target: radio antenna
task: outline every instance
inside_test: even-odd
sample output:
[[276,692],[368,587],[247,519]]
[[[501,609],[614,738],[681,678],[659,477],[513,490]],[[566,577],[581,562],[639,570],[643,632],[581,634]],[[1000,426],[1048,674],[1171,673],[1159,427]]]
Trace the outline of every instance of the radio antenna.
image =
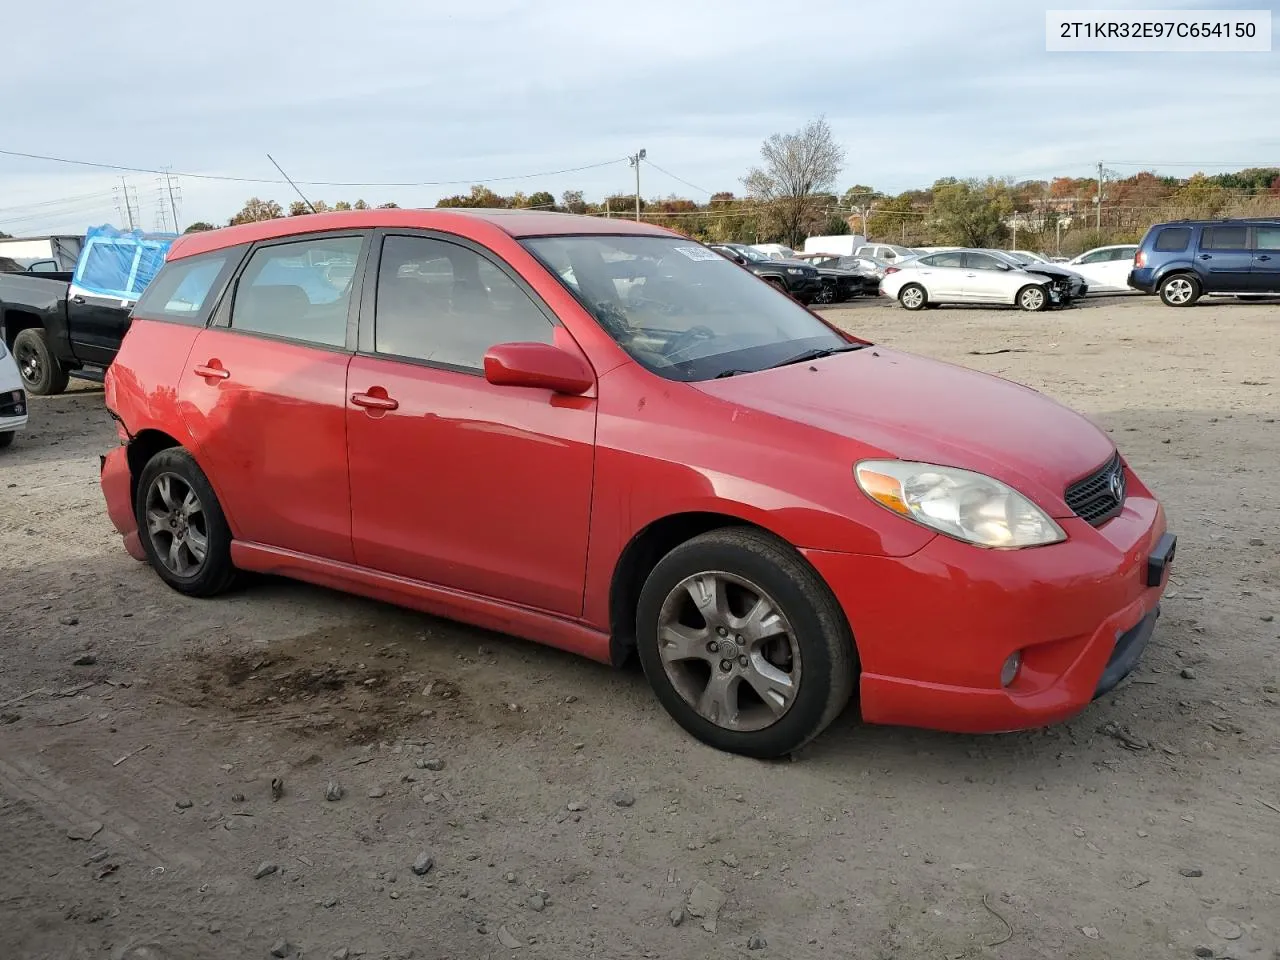
[[302,192],[294,182],[268,152],[268,158],[282,175],[299,195],[299,196],[308,207],[313,214],[318,212],[315,207],[311,202]]

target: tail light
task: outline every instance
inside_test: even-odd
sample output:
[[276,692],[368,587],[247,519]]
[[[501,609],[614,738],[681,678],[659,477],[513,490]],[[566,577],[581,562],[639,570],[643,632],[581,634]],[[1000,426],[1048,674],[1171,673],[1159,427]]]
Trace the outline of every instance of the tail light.
[[901,268],[894,266],[890,266],[885,269],[884,273],[886,276],[900,271]]
[[1145,251],[1140,250],[1135,254],[1134,263],[1135,267],[1142,268],[1146,266],[1146,255]]

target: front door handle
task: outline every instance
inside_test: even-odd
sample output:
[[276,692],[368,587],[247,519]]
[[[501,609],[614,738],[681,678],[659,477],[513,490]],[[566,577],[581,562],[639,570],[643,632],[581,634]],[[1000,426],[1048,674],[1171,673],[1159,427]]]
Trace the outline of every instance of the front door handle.
[[372,410],[391,411],[398,409],[398,401],[385,395],[385,391],[379,394],[367,393],[356,393],[351,395],[351,401],[353,405]]
[[84,297],[80,295],[76,295],[72,297],[72,302],[78,305],[83,305],[87,302]]
[[1259,261],[1268,261],[1272,259],[1269,255],[1258,255],[1255,259]]
[[1199,259],[1204,260],[1208,260],[1212,259],[1212,255],[1206,254],[1201,254]]
[[224,368],[215,360],[211,360],[209,363],[196,365],[193,369],[194,373],[202,378],[211,379],[224,380],[230,378],[230,372]]

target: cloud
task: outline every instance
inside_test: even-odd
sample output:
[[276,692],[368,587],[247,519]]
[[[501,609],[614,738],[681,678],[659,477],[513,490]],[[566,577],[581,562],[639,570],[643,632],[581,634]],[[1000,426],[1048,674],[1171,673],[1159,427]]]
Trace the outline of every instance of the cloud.
[[[759,0],[650,0],[645,3],[495,0],[450,4],[389,0],[361,5],[323,0],[222,0],[216,6],[121,1],[80,6],[73,24],[29,3],[6,11],[6,73],[28,79],[26,96],[0,103],[0,148],[132,165],[275,179],[268,152],[303,180],[460,181],[457,186],[408,188],[306,188],[314,197],[423,205],[485,179],[504,191],[582,188],[591,196],[634,189],[624,157],[642,146],[659,166],[708,190],[737,190],[763,139],[823,113],[849,152],[846,179],[893,191],[926,184],[941,176],[1088,174],[1096,161],[1261,163],[1278,153],[1264,123],[1280,93],[1275,54],[1052,54],[1045,52],[1044,9],[1057,3],[919,0],[907,6],[799,5]],[[18,226],[67,229],[113,217],[119,175],[0,156],[0,230],[7,208]],[[287,202],[295,197],[286,185],[224,183],[182,180],[182,219],[225,220],[251,193]],[[154,175],[126,175],[151,227],[159,195]],[[497,183],[492,178],[604,162],[612,166],[533,180]],[[647,195],[694,192],[650,167],[641,186]],[[71,197],[88,198],[48,208],[30,206]],[[50,67],[50,50],[76,70]],[[1165,0],[1161,6],[1230,6]]]

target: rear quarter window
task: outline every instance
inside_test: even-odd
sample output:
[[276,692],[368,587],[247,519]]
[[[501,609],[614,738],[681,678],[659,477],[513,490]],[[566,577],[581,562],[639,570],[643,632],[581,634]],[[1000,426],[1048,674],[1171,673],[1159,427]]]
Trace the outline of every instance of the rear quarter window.
[[1161,252],[1181,252],[1186,250],[1189,244],[1191,233],[1190,227],[1174,227],[1172,228],[1163,228],[1158,232],[1154,246],[1155,250]]
[[229,272],[233,261],[232,250],[223,250],[216,253],[186,258],[166,264],[146,289],[135,307],[136,315],[151,318],[165,319],[203,325],[212,306],[212,302]]

